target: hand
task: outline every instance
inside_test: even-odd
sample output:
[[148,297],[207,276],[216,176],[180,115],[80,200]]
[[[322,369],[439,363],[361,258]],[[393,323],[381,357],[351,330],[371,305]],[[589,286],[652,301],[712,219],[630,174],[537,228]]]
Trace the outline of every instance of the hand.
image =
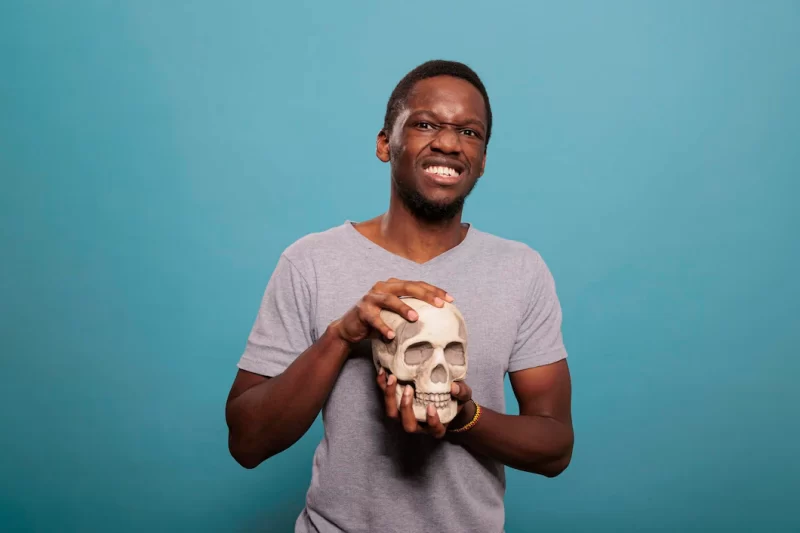
[[[397,405],[396,394],[397,381],[394,375],[389,375],[388,379],[385,371],[381,368],[378,373],[377,382],[384,394],[386,416],[392,419],[400,420],[405,431],[409,433],[425,433],[437,438],[441,438],[445,435],[448,424],[442,424],[434,405],[429,405],[427,411],[427,421],[421,425],[416,419],[413,409],[414,390],[409,384],[403,392],[400,406]],[[451,423],[456,423],[457,428],[465,423],[458,423],[465,404],[471,400],[472,394],[471,388],[465,382],[454,382],[451,386],[451,394],[457,402],[457,414]]]
[[341,318],[332,324],[334,329],[340,338],[350,344],[358,342],[368,337],[371,333],[376,332],[382,335],[387,339],[391,339],[396,335],[380,317],[380,312],[384,309],[393,311],[409,321],[414,321],[418,319],[417,313],[409,306],[401,301],[401,296],[410,296],[427,302],[437,307],[444,307],[444,301],[452,302],[453,298],[443,290],[430,284],[419,281],[405,281],[392,278],[384,282],[377,282],[368,293],[363,297]]

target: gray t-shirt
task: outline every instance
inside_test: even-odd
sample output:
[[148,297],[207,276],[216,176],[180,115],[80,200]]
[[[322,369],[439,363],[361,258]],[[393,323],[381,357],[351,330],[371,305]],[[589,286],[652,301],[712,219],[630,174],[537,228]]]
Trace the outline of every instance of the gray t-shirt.
[[[494,236],[471,227],[462,243],[422,265],[394,254],[369,241],[347,221],[339,226],[298,239],[283,252],[267,285],[258,314],[238,366],[245,370],[267,376],[279,375],[325,331],[326,327],[353,306],[377,282],[392,278],[425,281],[451,293],[467,324],[469,367],[465,382],[471,386],[475,402],[495,411],[505,412],[504,381],[506,373],[552,363],[567,357],[561,334],[561,310],[551,274],[539,254],[524,244]],[[296,524],[296,532],[482,532],[503,532],[505,518],[504,506],[505,476],[503,464],[443,439],[405,433],[397,422],[387,419],[368,340],[355,346],[322,410],[324,435],[315,452],[306,505]]]

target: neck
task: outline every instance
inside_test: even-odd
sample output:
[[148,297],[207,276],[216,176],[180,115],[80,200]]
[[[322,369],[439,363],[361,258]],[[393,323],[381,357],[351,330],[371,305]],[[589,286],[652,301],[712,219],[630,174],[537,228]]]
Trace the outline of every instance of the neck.
[[373,221],[378,225],[373,234],[385,249],[419,263],[424,263],[460,244],[466,236],[467,230],[461,223],[461,211],[452,218],[444,221],[434,223],[421,220],[414,216],[397,196],[392,195],[388,211]]

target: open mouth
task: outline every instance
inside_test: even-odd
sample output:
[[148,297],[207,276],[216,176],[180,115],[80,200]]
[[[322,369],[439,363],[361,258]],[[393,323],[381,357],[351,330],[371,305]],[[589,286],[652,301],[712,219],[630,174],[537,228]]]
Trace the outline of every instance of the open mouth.
[[447,178],[456,178],[460,176],[461,172],[453,167],[445,166],[440,166],[428,166],[424,168],[425,172],[437,176]]
[[450,184],[458,182],[465,173],[465,168],[460,162],[444,160],[442,159],[436,160],[432,160],[424,161],[422,167],[425,174],[438,183],[443,184]]

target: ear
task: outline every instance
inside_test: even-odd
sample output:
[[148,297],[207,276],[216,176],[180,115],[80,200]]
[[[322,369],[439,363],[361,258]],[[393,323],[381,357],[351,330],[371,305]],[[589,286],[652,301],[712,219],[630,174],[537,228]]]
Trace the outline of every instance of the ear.
[[378,159],[385,163],[390,162],[389,137],[386,131],[383,129],[377,134],[376,147],[376,155]]
[[482,159],[480,171],[479,176],[479,178],[483,176],[485,169],[487,154],[485,150]]

